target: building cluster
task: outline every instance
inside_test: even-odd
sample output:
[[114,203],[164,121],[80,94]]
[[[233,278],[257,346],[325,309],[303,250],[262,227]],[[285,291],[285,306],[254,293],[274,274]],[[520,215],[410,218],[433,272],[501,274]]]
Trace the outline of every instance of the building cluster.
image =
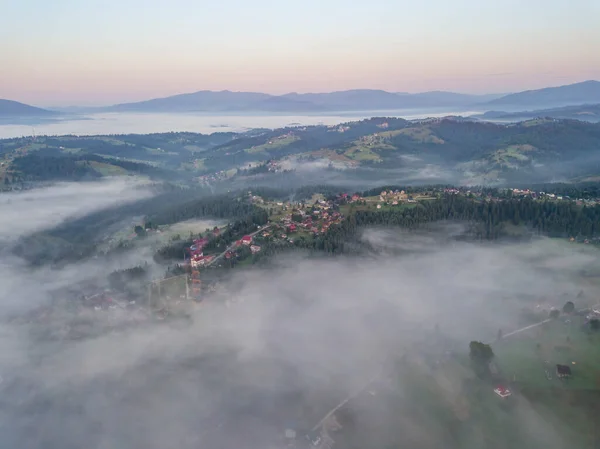
[[578,205],[586,205],[591,206],[595,205],[600,204],[600,198],[586,198],[588,199],[578,198],[574,199],[569,196],[565,195],[560,195],[541,191],[537,192],[529,189],[524,189],[512,188],[508,189],[514,196],[525,197],[530,197],[534,199],[542,199],[558,201],[574,201]]
[[[306,210],[302,209],[294,209],[291,213],[286,215],[281,219],[281,223],[288,234],[290,234],[304,230],[316,235],[324,233],[334,224],[338,224],[342,221],[343,217],[341,213],[335,210],[333,202],[324,200],[318,200],[311,208]],[[294,214],[301,219],[293,221]]]
[[279,161],[272,160],[267,163],[267,168],[269,172],[278,172],[283,171],[283,169],[280,161]]
[[205,185],[210,185],[210,184],[218,181],[222,181],[227,179],[230,178],[230,173],[229,175],[228,171],[222,170],[224,171],[220,171],[213,173],[204,175],[197,178],[199,183]]
[[204,255],[204,247],[208,244],[209,240],[208,238],[201,238],[194,240],[193,245],[189,247],[189,251],[190,257],[189,262],[192,268],[204,267],[212,263],[214,256],[210,255]]
[[385,191],[380,192],[379,201],[389,205],[396,205],[402,202],[407,202],[412,200],[412,198],[408,196],[404,190],[398,191],[399,190],[391,191],[393,190]]
[[[261,251],[261,247],[254,244],[254,240],[252,235],[244,235],[241,239],[236,241],[234,246],[237,248],[244,246],[248,246],[250,249],[252,254],[255,254]],[[237,255],[234,249],[226,252],[225,255],[226,259],[230,259]]]
[[373,133],[375,134],[363,136],[359,138],[359,142],[363,144],[369,146],[373,146],[383,144],[385,139],[377,133]]
[[347,193],[343,193],[339,195],[338,195],[337,199],[342,203],[352,203],[364,200],[361,196],[355,193],[356,194],[351,195]]
[[328,125],[328,127],[330,130],[331,131],[336,131],[340,133],[343,133],[351,129],[350,126],[344,125]]

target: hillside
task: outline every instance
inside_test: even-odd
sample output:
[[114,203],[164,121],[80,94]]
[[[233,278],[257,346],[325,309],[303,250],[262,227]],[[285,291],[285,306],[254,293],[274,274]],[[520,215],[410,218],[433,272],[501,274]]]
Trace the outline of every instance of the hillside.
[[353,184],[368,187],[374,183],[408,183],[499,184],[529,182],[583,181],[600,177],[600,124],[574,120],[538,119],[512,124],[502,124],[468,120],[458,117],[410,121],[381,117],[331,126],[313,126],[206,135],[191,133],[171,133],[144,135],[39,137],[35,139],[13,139],[0,141],[0,154],[3,158],[0,179],[27,181],[131,175],[196,183],[226,189],[253,185],[286,186],[312,183]]
[[11,117],[39,117],[56,115],[56,112],[32,106],[22,103],[10,100],[0,99],[0,118]]
[[216,148],[204,155],[203,166],[210,171],[216,171],[270,162],[267,166],[248,169],[243,172],[254,179],[265,177],[261,172],[277,173],[290,169],[303,176],[324,176],[318,170],[335,169],[326,174],[329,179],[339,176],[345,179],[352,177],[364,180],[387,177],[422,182],[430,181],[443,182],[476,183],[514,182],[525,178],[542,182],[563,180],[600,173],[600,158],[596,155],[600,145],[600,126],[577,121],[534,120],[514,125],[508,125],[456,120],[451,118],[416,121],[380,118],[344,124],[337,127],[311,127],[274,131],[250,138],[243,137]]
[[600,103],[600,81],[591,80],[583,82],[567,85],[526,91],[507,95],[497,99],[489,101],[485,105],[490,107],[505,106],[530,108],[534,107],[559,107],[573,105]]
[[518,121],[536,118],[539,117],[561,119],[570,119],[594,122],[600,122],[600,104],[584,104],[586,105],[570,106],[539,110],[514,112],[494,111],[490,111],[474,117],[486,120]]

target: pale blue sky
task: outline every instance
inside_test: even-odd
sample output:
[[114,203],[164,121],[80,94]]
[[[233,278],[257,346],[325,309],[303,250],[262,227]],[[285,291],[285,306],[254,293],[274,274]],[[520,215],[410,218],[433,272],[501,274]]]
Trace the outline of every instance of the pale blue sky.
[[600,78],[600,0],[417,0],[306,0],[293,2],[285,0],[221,0],[212,2],[187,0],[0,0],[0,97],[41,105],[98,104],[135,100],[205,89],[259,91],[273,93],[341,90],[353,88],[378,88],[395,91],[453,90],[463,92],[505,92]]

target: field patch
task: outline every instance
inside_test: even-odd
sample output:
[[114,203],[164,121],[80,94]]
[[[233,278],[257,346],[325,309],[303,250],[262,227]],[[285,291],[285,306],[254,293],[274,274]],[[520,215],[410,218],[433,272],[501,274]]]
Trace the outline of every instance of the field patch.
[[[576,316],[549,322],[534,329],[514,337],[509,337],[495,344],[493,348],[496,355],[495,360],[503,375],[510,380],[526,386],[539,387],[553,387],[575,389],[600,390],[600,333],[581,328],[584,324],[584,318]],[[567,379],[562,380],[557,376],[556,369],[557,364],[568,366],[571,370],[572,375]]]
[[128,174],[128,171],[121,167],[105,163],[94,161],[89,161],[89,166],[99,173],[103,176],[123,176]]
[[270,139],[269,141],[264,144],[252,147],[246,150],[246,152],[251,154],[258,153],[263,153],[283,148],[284,147],[290,145],[290,144],[299,140],[297,136],[287,134],[289,135],[285,135]]
[[323,159],[327,159],[333,162],[339,162],[349,166],[356,166],[358,162],[351,159],[344,154],[341,154],[334,150],[326,149],[322,149],[309,153],[310,156]]
[[529,162],[532,157],[526,153],[536,152],[536,148],[528,144],[523,145],[512,145],[498,150],[490,156],[491,160],[495,163],[511,168],[515,168],[525,162]]
[[444,144],[445,141],[434,135],[429,127],[418,126],[420,127],[413,127],[381,133],[380,135],[389,138],[402,135],[408,137],[416,142],[423,143]]

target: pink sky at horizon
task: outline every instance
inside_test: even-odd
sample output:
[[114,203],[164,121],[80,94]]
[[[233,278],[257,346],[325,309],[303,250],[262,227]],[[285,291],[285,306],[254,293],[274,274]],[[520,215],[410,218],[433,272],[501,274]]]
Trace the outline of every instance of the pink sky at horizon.
[[600,78],[600,0],[529,0],[526,4],[518,0],[479,2],[472,0],[424,0],[418,4],[405,0],[374,0],[351,3],[340,0],[305,0],[301,8],[270,0],[256,0],[250,5],[242,0],[223,0],[217,4],[188,0],[173,0],[168,3],[157,0],[88,0],[81,2],[74,0],[21,0],[8,3],[0,22],[0,97],[40,106],[102,105],[143,100],[202,90],[254,91],[273,94],[319,92],[353,89],[381,89],[394,92],[418,92],[440,90],[475,94],[516,92]]
[[600,72],[588,75],[566,75],[550,73],[542,74],[534,74],[525,78],[516,74],[493,74],[476,77],[434,79],[428,78],[389,82],[354,79],[345,79],[339,81],[329,88],[321,83],[310,84],[305,82],[290,85],[288,79],[280,86],[273,82],[256,82],[234,83],[184,79],[162,83],[151,80],[139,79],[125,85],[120,79],[116,87],[105,81],[85,79],[69,81],[67,90],[62,85],[62,80],[57,80],[56,86],[46,82],[43,88],[33,88],[23,93],[17,98],[12,98],[8,95],[13,89],[0,89],[0,97],[39,106],[101,106],[119,103],[140,101],[203,90],[219,91],[224,90],[247,92],[260,92],[277,95],[293,92],[304,93],[326,92],[355,89],[379,89],[391,92],[403,92],[414,93],[439,90],[473,94],[489,94],[508,93],[564,85],[594,79],[600,79]]

